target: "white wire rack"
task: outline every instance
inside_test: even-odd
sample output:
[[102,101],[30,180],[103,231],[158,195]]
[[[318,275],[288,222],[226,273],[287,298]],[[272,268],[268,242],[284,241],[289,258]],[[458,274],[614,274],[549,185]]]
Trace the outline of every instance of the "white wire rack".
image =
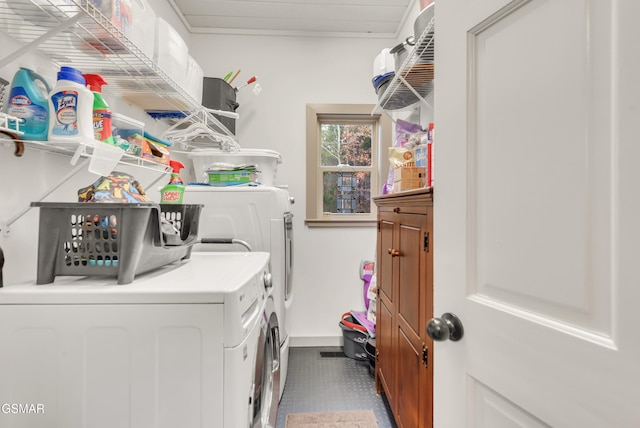
[[374,110],[396,110],[412,108],[419,102],[431,107],[431,100],[433,96],[434,86],[435,16],[430,21],[405,60],[384,92],[379,98],[378,104]]
[[[0,59],[0,68],[31,50],[37,50],[58,64],[76,67],[84,73],[96,73],[102,75],[109,82],[109,92],[145,110],[183,112],[185,117],[202,107],[173,79],[143,52],[88,0],[12,0],[0,3],[0,30],[24,44],[20,49]],[[233,139],[232,135],[216,118],[212,117],[207,121],[213,132],[218,133],[224,137]],[[193,121],[198,120],[198,116],[192,116]]]

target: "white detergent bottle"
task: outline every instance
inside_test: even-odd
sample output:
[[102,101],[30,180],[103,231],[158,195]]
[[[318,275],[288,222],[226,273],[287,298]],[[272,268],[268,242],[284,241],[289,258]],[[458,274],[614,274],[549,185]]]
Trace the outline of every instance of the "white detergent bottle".
[[72,67],[62,66],[58,74],[58,78],[55,88],[50,92],[49,101],[49,129],[48,136],[50,141],[80,141],[87,142],[94,140],[93,121],[93,105],[94,97],[91,91],[87,88],[85,79],[80,71]]

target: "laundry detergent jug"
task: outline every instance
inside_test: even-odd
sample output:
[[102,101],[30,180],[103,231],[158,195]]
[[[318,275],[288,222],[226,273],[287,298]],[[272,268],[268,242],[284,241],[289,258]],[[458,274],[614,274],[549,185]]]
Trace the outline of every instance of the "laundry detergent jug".
[[[24,132],[21,138],[25,140],[47,140],[49,120],[49,114],[48,93],[50,89],[45,79],[30,69],[24,68],[20,68],[16,73],[13,78],[7,104],[6,113],[20,119],[20,123],[16,125],[10,122],[9,126],[14,129]],[[38,83],[39,81],[43,86],[42,88]]]
[[93,94],[86,86],[86,80],[80,71],[72,67],[62,66],[58,74],[58,78],[55,88],[50,92],[49,105],[51,114],[49,120],[49,140],[66,141],[81,141],[85,142],[94,140],[93,123],[93,108],[94,98]]

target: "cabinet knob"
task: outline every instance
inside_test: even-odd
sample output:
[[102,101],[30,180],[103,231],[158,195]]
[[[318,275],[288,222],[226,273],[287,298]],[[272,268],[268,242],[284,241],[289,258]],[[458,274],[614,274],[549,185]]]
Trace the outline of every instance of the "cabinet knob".
[[400,208],[399,207],[395,207],[393,210],[393,212],[397,213],[400,212]]
[[400,251],[396,249],[389,248],[388,251],[389,254],[393,257],[401,256],[400,255]]

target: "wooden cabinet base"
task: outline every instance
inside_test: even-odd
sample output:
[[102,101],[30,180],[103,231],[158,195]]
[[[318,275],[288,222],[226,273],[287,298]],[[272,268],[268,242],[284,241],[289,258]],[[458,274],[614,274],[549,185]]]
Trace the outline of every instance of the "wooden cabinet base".
[[377,263],[377,281],[378,291],[376,337],[377,352],[376,371],[376,390],[385,394],[399,428],[431,428],[433,419],[433,358],[432,353],[433,343],[426,333],[426,322],[433,317],[433,254],[432,247],[433,209],[432,188],[427,188],[373,198],[378,208]]

